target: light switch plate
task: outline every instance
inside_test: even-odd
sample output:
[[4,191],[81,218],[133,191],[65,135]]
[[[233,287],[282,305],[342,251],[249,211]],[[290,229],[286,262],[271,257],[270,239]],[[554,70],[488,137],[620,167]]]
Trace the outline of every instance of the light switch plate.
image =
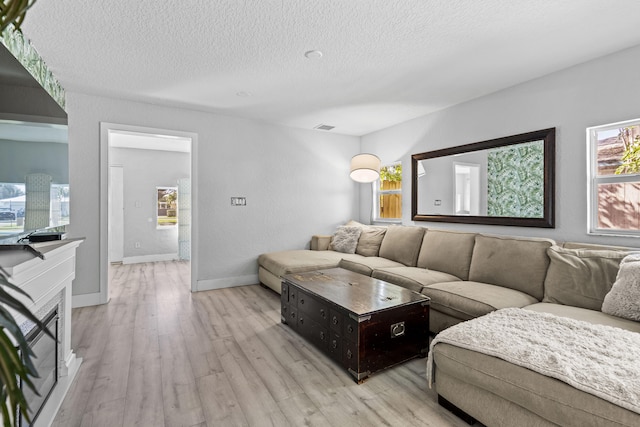
[[231,197],[231,205],[234,206],[246,206],[246,197]]

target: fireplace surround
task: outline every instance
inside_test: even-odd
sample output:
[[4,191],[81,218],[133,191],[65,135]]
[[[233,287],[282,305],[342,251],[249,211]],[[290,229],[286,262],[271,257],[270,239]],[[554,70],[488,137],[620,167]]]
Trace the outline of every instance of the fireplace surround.
[[[35,356],[34,363],[39,376],[32,379],[36,392],[32,390],[21,382],[20,386],[23,392],[30,409],[30,417],[33,424],[37,419],[47,400],[53,391],[58,382],[60,358],[58,340],[59,332],[58,328],[59,322],[58,309],[60,304],[56,304],[54,308],[45,317],[41,318],[38,316],[45,326],[48,331],[53,335],[53,338],[48,335],[38,326],[34,325],[26,335],[26,339]],[[24,420],[20,412],[18,412],[20,427],[31,425]]]
[[[37,318],[48,320],[52,311],[58,314],[54,325],[58,341],[57,348],[54,352],[55,357],[54,368],[57,372],[53,386],[47,398],[43,400],[32,425],[36,427],[49,426],[53,420],[80,366],[82,360],[76,356],[71,347],[71,326],[72,282],[75,276],[76,249],[84,239],[67,239],[62,241],[31,244],[40,256],[25,250],[0,250],[0,263],[9,275],[12,283],[27,293],[32,299],[15,294]],[[13,313],[24,334],[29,335],[35,325],[18,313]]]

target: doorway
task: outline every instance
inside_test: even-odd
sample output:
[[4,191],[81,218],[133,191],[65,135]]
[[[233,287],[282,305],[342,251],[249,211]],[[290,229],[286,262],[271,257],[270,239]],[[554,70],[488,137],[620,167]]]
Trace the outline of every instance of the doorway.
[[[104,203],[101,209],[101,269],[100,274],[101,303],[109,301],[110,267],[112,263],[135,263],[174,260],[190,261],[190,282],[192,292],[196,289],[196,262],[191,258],[192,248],[196,247],[197,225],[195,203],[196,186],[192,179],[195,174],[195,153],[198,135],[192,133],[108,123],[101,123],[101,199]],[[158,199],[158,188],[175,188],[170,197],[163,193],[163,200]],[[173,209],[157,209],[160,205],[167,206],[167,196]],[[157,226],[160,220],[173,226]],[[164,218],[158,217],[159,212],[163,212]],[[167,216],[175,216],[171,222]],[[182,195],[184,203],[179,203]]]
[[454,170],[454,215],[470,215],[475,216],[480,215],[480,165],[467,163],[453,162]]

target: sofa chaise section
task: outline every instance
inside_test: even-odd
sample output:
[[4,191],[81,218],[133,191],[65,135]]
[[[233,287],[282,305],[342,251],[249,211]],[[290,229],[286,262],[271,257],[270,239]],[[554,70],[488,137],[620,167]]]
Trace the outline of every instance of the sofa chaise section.
[[[559,380],[541,374],[496,357],[445,343],[438,343],[431,349],[435,368],[435,387],[440,400],[448,407],[464,411],[468,415],[487,425],[527,425],[600,426],[640,426],[640,414],[611,403]],[[598,325],[606,325],[640,334],[640,323],[601,312],[601,308],[604,297],[611,289],[616,278],[621,260],[627,255],[628,251],[593,249],[567,249],[555,245],[548,248],[549,264],[543,285],[544,294],[541,301],[522,307],[527,310],[573,319]],[[640,349],[628,349],[635,353]]]

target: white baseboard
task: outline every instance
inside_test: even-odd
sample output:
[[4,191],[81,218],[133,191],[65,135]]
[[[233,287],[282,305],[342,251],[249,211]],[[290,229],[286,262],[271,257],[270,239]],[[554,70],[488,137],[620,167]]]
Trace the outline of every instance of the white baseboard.
[[99,291],[98,293],[93,293],[76,295],[72,295],[72,308],[76,308],[103,304],[106,303],[102,301],[102,295]]
[[196,291],[202,291],[226,288],[240,286],[250,285],[259,283],[258,274],[251,274],[253,275],[238,276],[219,279],[198,280],[196,287],[197,287]]
[[131,264],[151,262],[170,261],[179,259],[179,255],[177,253],[173,254],[159,254],[140,256],[128,257],[124,257],[122,261],[123,264]]

